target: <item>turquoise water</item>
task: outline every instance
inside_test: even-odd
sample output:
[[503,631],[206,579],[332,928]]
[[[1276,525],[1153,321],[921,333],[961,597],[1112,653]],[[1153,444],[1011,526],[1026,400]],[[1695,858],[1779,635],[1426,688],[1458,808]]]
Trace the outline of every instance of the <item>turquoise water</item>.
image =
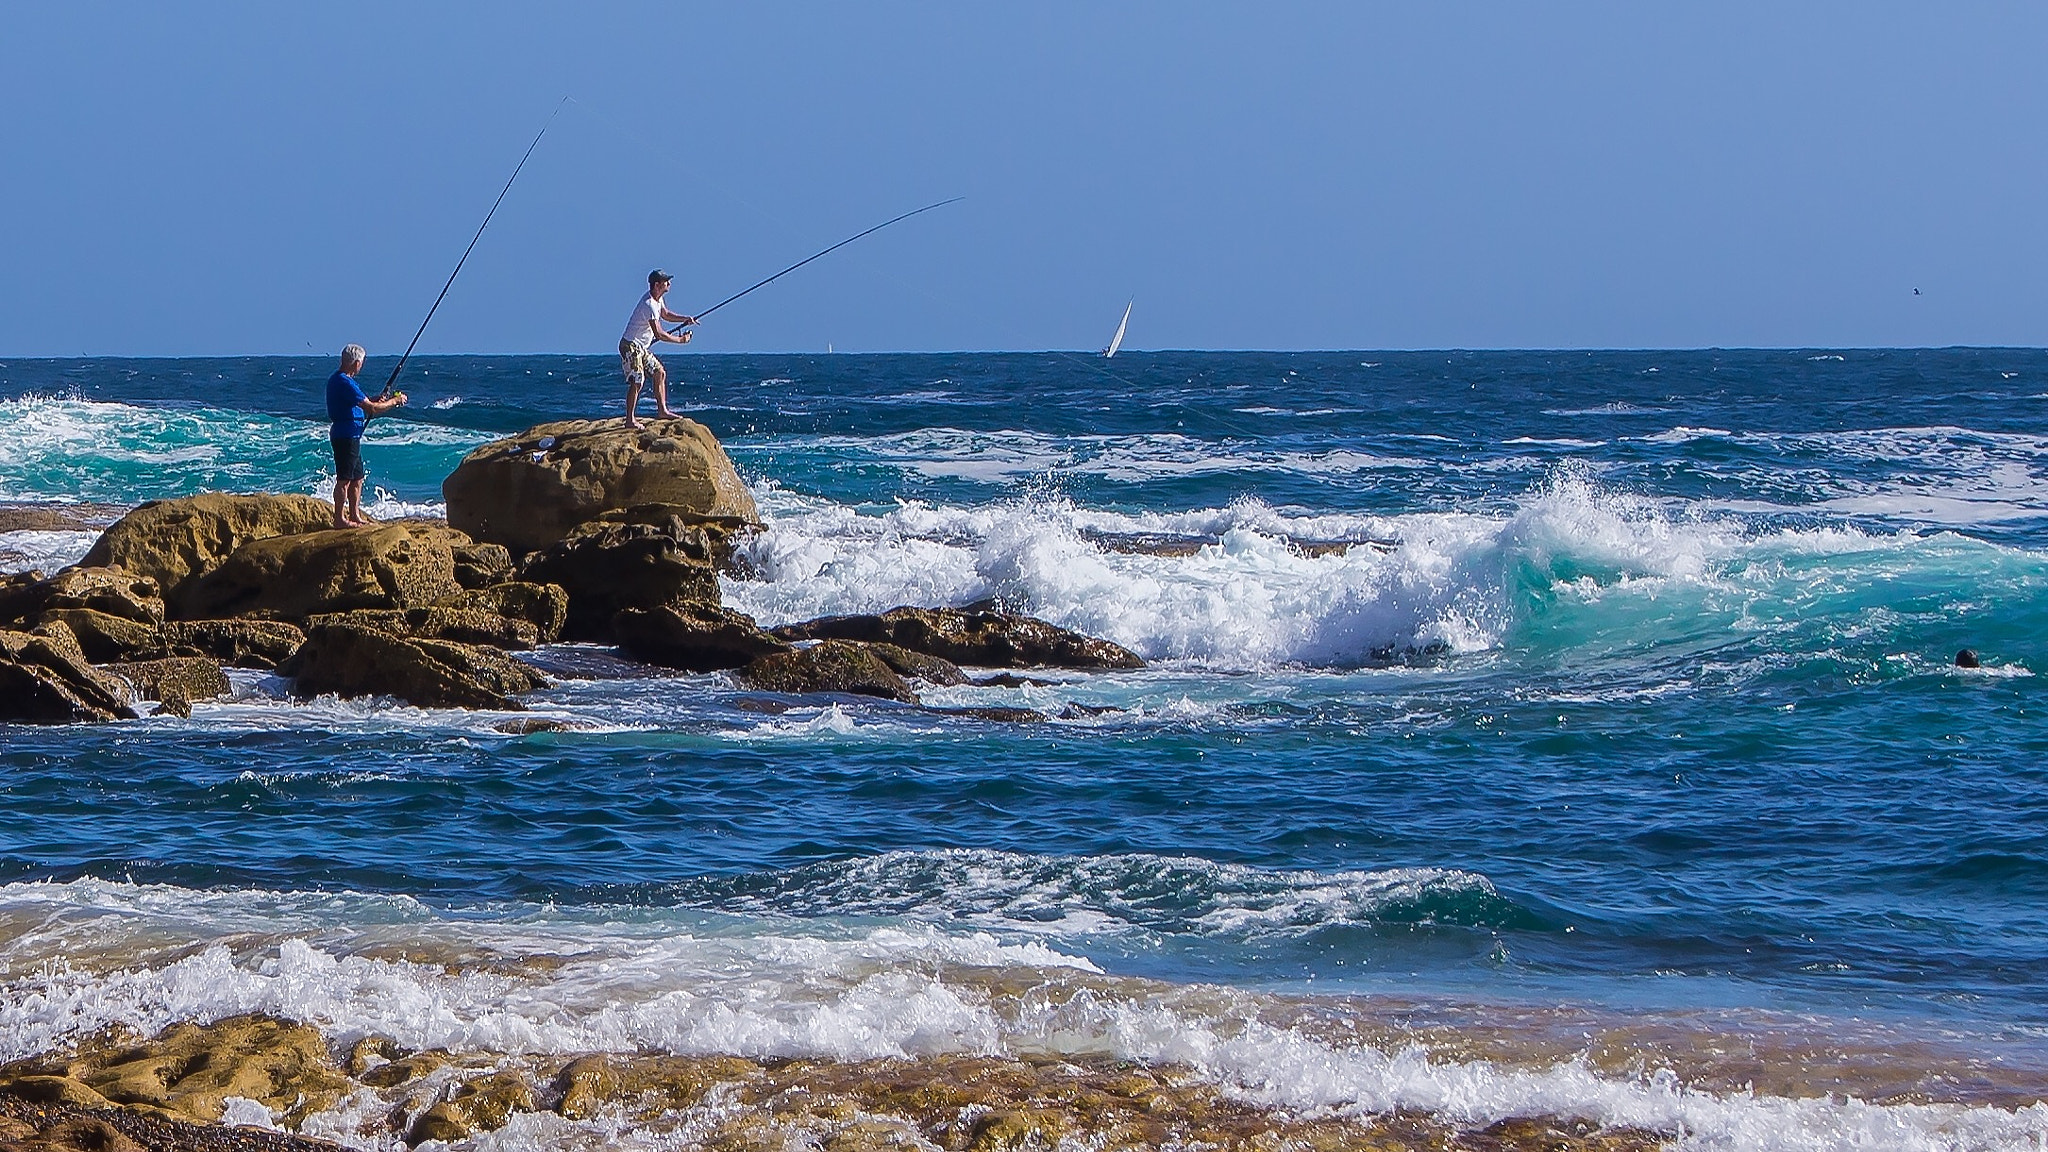
[[[384,701],[288,701],[275,680],[239,673],[235,700],[126,725],[0,732],[0,964],[36,1011],[0,1010],[0,1059],[107,1019],[168,1020],[260,1002],[349,1030],[400,1025],[391,986],[442,997],[454,1042],[864,1055],[1048,1045],[1040,1022],[983,1017],[955,969],[1101,974],[1113,1005],[1062,1032],[1137,1058],[1187,1060],[1224,1079],[1270,1063],[1282,1099],[1413,1103],[1467,1076],[1481,1115],[1572,1104],[1597,1117],[1684,1115],[1693,1147],[2039,1147],[2048,1048],[2048,434],[2048,353],[2031,350],[1845,352],[1411,353],[677,357],[679,401],[724,438],[769,521],[725,599],[768,622],[1000,595],[1039,616],[1125,643],[1152,661],[1146,672],[927,693],[930,704],[1112,705],[1092,719],[1006,726],[871,701],[802,701],[771,715],[720,676],[565,679],[532,702],[576,730],[508,738],[490,715],[421,712]],[[322,493],[330,482],[317,398],[325,361],[12,361],[0,366],[0,500],[129,502],[213,488]],[[620,411],[608,359],[474,357],[424,361],[403,419],[373,422],[365,453],[381,511],[438,511],[439,481],[471,445],[540,420]],[[1527,1030],[1524,1080],[1446,1058],[1429,1083],[1304,1033],[1229,1056],[1220,1016],[1173,999],[1213,985],[1265,1006],[1299,997],[1339,1015],[1426,1002],[1471,1030],[1558,1011],[1568,1023]],[[1700,1049],[1765,1033],[1859,1056],[1861,1072],[1805,1091],[1956,1102],[1953,1115],[1754,1099],[1702,1071]],[[368,957],[395,939],[478,955],[606,956],[615,969],[456,991]],[[1660,1051],[1688,1088],[1568,1075],[1571,1034],[1620,1022],[1690,1038]],[[16,566],[74,560],[91,534],[0,534]],[[1162,538],[1201,545],[1192,556],[1126,550]],[[572,647],[533,655],[558,671],[590,664]]]

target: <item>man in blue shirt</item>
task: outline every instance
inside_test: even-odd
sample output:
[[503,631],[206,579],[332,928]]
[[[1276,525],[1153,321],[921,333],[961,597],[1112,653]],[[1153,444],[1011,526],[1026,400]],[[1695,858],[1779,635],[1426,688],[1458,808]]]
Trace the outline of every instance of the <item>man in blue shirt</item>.
[[343,348],[339,370],[327,381],[326,402],[331,425],[330,435],[336,471],[334,494],[335,525],[337,529],[363,526],[371,523],[361,510],[360,499],[366,473],[361,454],[361,441],[366,420],[371,416],[381,415],[405,404],[407,396],[397,392],[388,398],[368,398],[354,379],[362,368],[366,353],[361,346],[352,343]]

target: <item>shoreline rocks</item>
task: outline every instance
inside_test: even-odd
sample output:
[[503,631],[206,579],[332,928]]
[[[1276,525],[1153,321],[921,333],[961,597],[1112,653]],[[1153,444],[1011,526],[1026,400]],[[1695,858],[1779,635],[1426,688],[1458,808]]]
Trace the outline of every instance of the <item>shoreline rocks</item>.
[[488,648],[449,641],[414,637],[353,621],[339,620],[313,625],[304,644],[277,668],[279,674],[291,678],[294,695],[311,696],[331,693],[344,697],[393,696],[420,707],[522,711],[525,706],[515,697],[547,685],[546,678],[516,660]]
[[651,1143],[718,1149],[821,1148],[835,1152],[940,1149],[950,1152],[1015,1152],[1061,1148],[1207,1148],[1236,1152],[1306,1148],[1331,1152],[1653,1152],[1677,1134],[1545,1114],[1477,1124],[1411,1108],[1362,1113],[1294,1110],[1250,1100],[1184,1066],[1086,1055],[935,1055],[847,1060],[641,1053],[501,1054],[406,1048],[380,1035],[364,1036],[338,1061],[316,1028],[275,1017],[248,1014],[208,1024],[179,1023],[148,1039],[121,1032],[85,1040],[79,1052],[36,1056],[0,1066],[0,1144],[36,1139],[38,1152],[127,1152],[133,1147],[226,1150],[336,1147],[304,1137],[222,1124],[226,1096],[260,1102],[288,1130],[345,1099],[357,1100],[350,1136],[380,1146],[482,1138],[532,1117],[549,1126],[600,1119],[611,1141],[632,1133]]
[[725,451],[708,429],[692,419],[652,420],[633,430],[619,420],[550,422],[484,445],[469,453],[442,485],[451,527],[482,543],[503,544],[515,554],[542,550],[605,512],[648,503],[671,504],[703,516],[758,522],[758,510]]
[[1081,670],[1125,670],[1143,668],[1143,660],[1114,642],[1087,636],[1032,617],[975,608],[921,608],[905,606],[877,615],[832,616],[771,629],[771,635],[783,640],[849,640],[889,644],[963,665],[997,668],[1057,668]]

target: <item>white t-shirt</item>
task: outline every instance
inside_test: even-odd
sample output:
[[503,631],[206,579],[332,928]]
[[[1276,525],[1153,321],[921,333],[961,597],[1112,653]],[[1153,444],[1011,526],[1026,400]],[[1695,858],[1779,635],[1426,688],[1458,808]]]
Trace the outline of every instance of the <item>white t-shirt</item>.
[[649,349],[654,341],[653,326],[657,323],[662,305],[650,293],[643,296],[636,305],[621,340],[630,342],[643,349]]

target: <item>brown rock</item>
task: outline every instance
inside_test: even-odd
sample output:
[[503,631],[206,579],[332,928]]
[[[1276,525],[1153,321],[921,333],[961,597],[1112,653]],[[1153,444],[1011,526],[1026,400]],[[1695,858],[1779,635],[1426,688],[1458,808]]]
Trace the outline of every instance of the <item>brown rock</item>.
[[311,627],[306,643],[278,668],[279,673],[294,678],[293,692],[305,696],[333,693],[345,697],[390,695],[422,707],[522,710],[514,696],[544,686],[545,680],[526,666],[491,649],[438,640],[412,638],[358,623],[334,622]]
[[882,614],[828,617],[773,629],[773,634],[782,639],[840,639],[892,644],[966,665],[985,667],[1052,667],[1078,669],[1128,669],[1144,667],[1141,658],[1111,641],[1089,637],[1030,617],[992,611],[963,609],[900,607]]
[[452,1141],[503,1127],[513,1113],[539,1110],[534,1087],[515,1071],[504,1071],[458,1085],[450,1091],[449,1098],[429,1107],[414,1120],[406,1135],[407,1143],[415,1145],[429,1140]]
[[102,670],[129,682],[139,699],[154,700],[161,704],[160,712],[180,716],[189,716],[191,702],[217,699],[229,694],[231,686],[219,665],[208,657],[175,657],[152,660],[106,664]]
[[943,658],[885,643],[874,643],[869,646],[874,653],[900,675],[925,681],[936,686],[953,686],[969,683],[969,679],[958,666]]
[[514,562],[510,551],[502,545],[493,543],[471,543],[454,549],[455,575],[458,583],[465,589],[481,589],[513,578]]
[[89,1116],[75,1116],[49,1126],[38,1133],[31,1147],[38,1152],[146,1152],[145,1148],[105,1119]]
[[537,643],[551,643],[560,637],[568,613],[568,595],[560,585],[519,581],[504,581],[485,588],[471,590],[441,602],[441,606],[481,610],[512,619],[523,620],[535,627]]
[[206,656],[229,666],[270,670],[297,649],[305,640],[303,631],[294,625],[280,621],[230,619],[226,620],[171,621],[160,627],[158,646],[149,656]]
[[914,690],[866,645],[838,640],[828,640],[812,646],[765,656],[751,662],[735,673],[735,679],[746,687],[787,694],[840,693],[881,697],[908,703],[919,702]]
[[57,624],[40,626],[36,632],[0,631],[0,721],[43,723],[103,722],[135,718],[137,713],[129,706],[125,684],[92,668],[67,628]]
[[215,619],[258,613],[291,619],[361,608],[421,608],[462,592],[455,580],[453,550],[468,541],[461,534],[435,525],[411,521],[364,529],[331,529],[263,539],[246,545],[172,597],[173,614],[186,619]]
[[750,616],[731,610],[701,603],[646,609],[626,609],[617,614],[612,625],[621,647],[634,658],[667,667],[700,672],[737,668],[765,655],[789,651],[792,645],[765,634]]
[[619,1093],[622,1081],[609,1056],[598,1054],[578,1058],[565,1066],[555,1081],[554,1088],[560,1097],[556,1110],[564,1117],[573,1120],[587,1119],[595,1115],[602,1105]]
[[62,1075],[30,1074],[13,1077],[5,1082],[5,1090],[10,1094],[25,1100],[43,1103],[58,1103],[90,1108],[105,1108],[114,1106],[104,1096],[78,1080]]
[[70,632],[89,661],[97,663],[129,659],[155,648],[160,640],[155,628],[129,619],[86,608],[45,609],[34,618],[36,625],[60,624]]
[[207,494],[143,504],[108,528],[81,562],[81,567],[118,567],[136,575],[154,579],[166,600],[174,599],[183,581],[211,570],[243,546],[255,540],[331,528],[334,510],[327,502],[303,496]]
[[350,623],[413,638],[453,641],[457,643],[520,650],[532,648],[537,640],[537,632],[531,623],[476,609],[433,606],[402,611],[397,609],[360,609],[350,612],[317,614],[304,621],[308,628],[330,623]]
[[678,535],[667,526],[599,522],[583,525],[543,551],[528,557],[521,571],[522,580],[560,585],[569,597],[562,639],[615,643],[612,622],[625,609],[650,609],[694,603],[717,605],[720,597],[711,543],[701,532]]
[[44,598],[40,590],[47,578],[41,570],[28,570],[0,576],[0,622],[12,622],[33,614],[43,606]]
[[639,429],[628,429],[621,420],[554,422],[474,449],[443,483],[450,525],[481,541],[504,544],[516,554],[542,549],[563,538],[571,529],[607,511],[647,503],[673,504],[700,515],[758,521],[758,511],[726,453],[709,431],[692,419],[652,420]]
[[333,1064],[320,1033],[312,1026],[264,1016],[240,1016],[205,1025],[179,1023],[145,1043],[113,1046],[82,1053],[64,1071],[114,1103],[148,1106],[209,1123],[220,1119],[225,1096],[238,1096],[258,1101],[292,1122],[331,1106],[347,1089],[347,1081]]
[[29,611],[75,609],[93,610],[146,625],[158,624],[165,618],[165,606],[156,580],[110,567],[74,567],[63,570],[38,585],[29,595],[40,596],[41,603]]

